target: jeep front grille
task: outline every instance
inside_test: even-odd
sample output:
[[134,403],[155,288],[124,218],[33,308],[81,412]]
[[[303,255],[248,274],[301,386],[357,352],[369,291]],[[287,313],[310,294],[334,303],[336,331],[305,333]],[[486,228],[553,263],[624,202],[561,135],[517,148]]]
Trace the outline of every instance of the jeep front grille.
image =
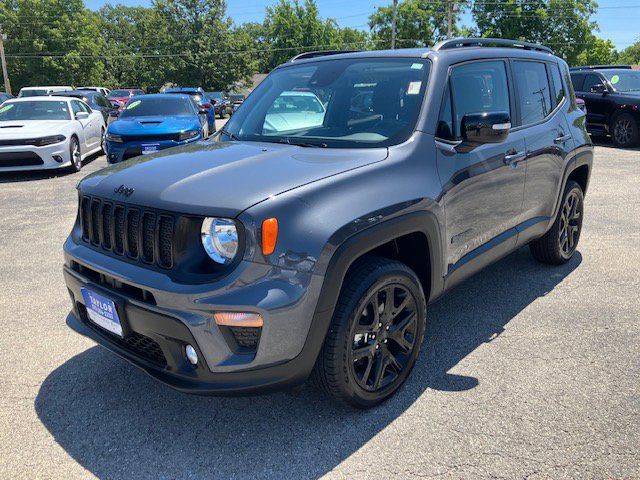
[[95,247],[113,252],[117,255],[159,266],[166,269],[172,268],[174,263],[174,245],[175,219],[172,215],[145,208],[112,202],[89,196],[82,196],[80,203],[80,216],[83,240]]

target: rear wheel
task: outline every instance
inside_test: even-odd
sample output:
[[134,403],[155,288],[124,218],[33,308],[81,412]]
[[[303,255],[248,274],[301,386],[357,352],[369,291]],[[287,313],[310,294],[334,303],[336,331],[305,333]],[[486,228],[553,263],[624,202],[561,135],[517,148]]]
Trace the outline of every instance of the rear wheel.
[[581,232],[583,217],[583,209],[584,199],[582,189],[575,181],[569,180],[566,185],[561,205],[554,223],[551,228],[543,237],[530,243],[530,250],[533,256],[540,262],[555,265],[566,263],[575,254]]
[[639,133],[638,124],[633,116],[627,113],[623,113],[616,116],[613,121],[611,127],[611,134],[615,144],[620,147],[626,147],[638,144],[639,138]]
[[101,131],[101,152],[102,154],[106,154],[106,152],[105,137],[106,133],[104,128],[102,128]]
[[314,383],[331,396],[359,408],[373,407],[388,398],[404,383],[415,363],[423,340],[426,318],[426,300],[418,278],[410,268],[400,262],[378,257],[369,257],[351,269],[344,283],[334,314],[330,328],[316,363],[312,377]]
[[71,165],[70,167],[72,171],[79,172],[82,167],[82,160],[80,148],[79,143],[76,137],[72,137],[70,141],[70,146],[69,148],[71,161]]

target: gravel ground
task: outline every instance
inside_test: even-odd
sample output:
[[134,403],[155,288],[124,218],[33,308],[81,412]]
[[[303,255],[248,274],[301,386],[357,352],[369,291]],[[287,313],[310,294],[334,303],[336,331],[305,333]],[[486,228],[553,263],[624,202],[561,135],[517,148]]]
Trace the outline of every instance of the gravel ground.
[[458,287],[430,308],[426,343],[412,377],[393,399],[372,411],[360,412],[337,405],[307,386],[300,393],[238,398],[204,398],[175,393],[87,339],[73,333],[65,323],[71,307],[61,274],[62,244],[76,216],[76,184],[81,177],[106,165],[103,157],[93,159],[79,175],[0,175],[0,478],[258,478],[458,478],[638,478],[640,474],[640,326],[639,278],[640,264],[640,152],[599,146],[586,203],[584,230],[578,252],[569,264],[555,269],[537,264],[523,248]]

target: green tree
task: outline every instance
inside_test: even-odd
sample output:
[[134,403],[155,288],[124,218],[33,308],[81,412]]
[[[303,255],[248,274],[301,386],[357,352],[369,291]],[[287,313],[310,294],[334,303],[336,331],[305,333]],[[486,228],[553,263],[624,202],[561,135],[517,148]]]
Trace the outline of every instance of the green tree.
[[625,64],[636,65],[640,65],[640,40],[620,52],[618,62]]
[[[396,48],[429,47],[447,36],[448,10],[450,3],[446,0],[406,0],[398,4],[396,24]],[[391,33],[393,6],[378,7],[375,13],[369,17],[369,25],[372,31],[372,42],[379,48],[389,48],[391,41]],[[469,2],[458,2],[458,12],[453,15],[454,25],[452,31],[453,36],[458,36],[462,33],[457,24],[460,18],[460,12]]]
[[103,49],[104,43],[99,30],[99,19],[97,15],[85,8],[83,0],[5,0],[0,3],[0,26],[8,38],[5,44],[9,74],[14,90],[30,85],[65,84],[76,85],[100,82],[105,73],[105,63],[95,54]]
[[588,40],[588,45],[577,57],[575,65],[577,66],[615,64],[618,60],[618,54],[614,44],[611,40],[599,38],[593,35],[591,35]]
[[543,43],[554,49],[555,53],[571,64],[575,64],[580,53],[591,45],[595,38],[591,32],[597,30],[597,24],[590,19],[596,11],[597,3],[591,0],[502,0],[498,2],[473,2],[472,13],[481,37],[505,38]]

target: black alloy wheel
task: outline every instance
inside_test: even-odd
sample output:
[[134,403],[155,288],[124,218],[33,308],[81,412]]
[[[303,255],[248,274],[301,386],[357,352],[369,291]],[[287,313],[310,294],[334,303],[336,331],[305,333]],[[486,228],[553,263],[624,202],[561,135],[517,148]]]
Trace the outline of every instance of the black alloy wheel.
[[561,254],[567,259],[571,257],[576,250],[580,234],[582,221],[582,200],[576,190],[573,190],[565,197],[560,216],[560,226],[558,234],[558,241]]
[[374,392],[382,390],[399,377],[410,361],[416,341],[418,316],[416,309],[416,300],[407,288],[399,284],[383,285],[371,295],[365,305],[357,315],[358,320],[353,329],[350,363],[354,377],[358,385],[365,390]]

